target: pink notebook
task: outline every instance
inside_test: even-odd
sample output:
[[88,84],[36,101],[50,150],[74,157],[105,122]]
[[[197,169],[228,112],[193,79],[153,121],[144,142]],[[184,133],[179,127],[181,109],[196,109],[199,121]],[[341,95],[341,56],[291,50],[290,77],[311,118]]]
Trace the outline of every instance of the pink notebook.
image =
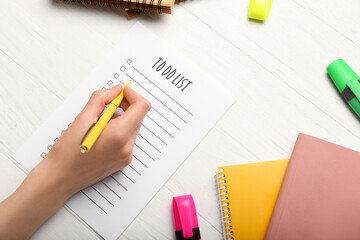
[[313,239],[320,240],[324,239],[328,240],[335,239],[360,239],[360,153],[304,134],[299,134],[295,147],[288,165],[281,189],[279,194],[267,232],[266,240],[309,240]]

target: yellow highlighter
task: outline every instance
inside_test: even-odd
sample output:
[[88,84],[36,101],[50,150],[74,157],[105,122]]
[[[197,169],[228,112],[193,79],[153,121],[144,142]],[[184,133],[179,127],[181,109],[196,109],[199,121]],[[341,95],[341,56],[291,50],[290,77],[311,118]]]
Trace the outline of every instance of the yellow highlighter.
[[250,3],[248,15],[250,19],[260,20],[261,21],[265,21],[267,18],[269,14],[271,8],[272,2],[272,0],[251,0]]
[[131,82],[132,81],[128,81],[123,87],[120,94],[110,103],[105,111],[100,118],[93,127],[90,132],[85,138],[80,145],[80,149],[81,153],[85,153],[89,152],[91,148],[94,144],[105,127],[106,125],[112,117],[116,110],[118,108],[124,97],[124,89],[126,86],[130,86]]

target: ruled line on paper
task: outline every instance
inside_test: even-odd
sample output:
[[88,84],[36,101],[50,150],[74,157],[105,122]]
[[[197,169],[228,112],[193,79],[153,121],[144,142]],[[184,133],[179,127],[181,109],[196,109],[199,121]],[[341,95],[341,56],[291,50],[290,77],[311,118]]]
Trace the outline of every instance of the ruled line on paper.
[[135,146],[143,152],[151,159],[154,161],[156,160],[143,149],[137,144],[135,142],[134,145]]
[[123,188],[127,191],[129,190],[116,179],[111,175],[110,176],[111,178]]
[[129,180],[133,183],[135,183],[130,177],[121,170],[120,169],[120,173],[121,173]]
[[147,168],[149,167],[145,164],[138,158],[134,155],[132,156],[144,166]]
[[99,181],[104,185],[114,194],[120,199],[122,198],[111,188],[105,183],[104,184],[103,180]]
[[173,138],[175,137],[164,128],[159,124],[152,118],[148,115],[146,115],[146,118],[148,118],[160,128],[165,132],[171,137]]
[[114,204],[101,193],[92,185],[90,187],[94,190],[102,197],[111,205],[114,206]]
[[139,133],[138,132],[138,136],[139,136],[151,146],[157,151],[160,153],[162,152],[156,147],[148,140]]
[[91,198],[82,190],[80,192],[83,194],[94,204],[101,210],[106,214],[109,214],[99,205]]
[[174,99],[158,86],[146,76],[136,68],[133,65],[132,67],[133,69],[146,79],[151,83],[157,88],[161,91],[172,100],[179,106],[187,112],[192,116],[194,116],[191,112],[179,103]]
[[144,124],[141,125],[151,133],[158,139],[167,146],[168,144],[161,138],[157,135]]
[[180,131],[181,129],[177,126],[171,121],[163,115],[163,114],[153,107],[150,108],[156,112],[166,120],[177,129]]
[[124,82],[119,79],[119,81],[124,87],[125,83]]
[[160,103],[176,116],[185,123],[187,123],[187,121],[185,120],[178,114],[168,106],[162,101],[159,99],[146,88],[143,86],[136,80],[127,73],[126,74],[130,79],[136,83],[149,94]]
[[132,164],[128,165],[130,168],[140,176],[142,176],[140,172],[139,172],[132,166],[130,165]]

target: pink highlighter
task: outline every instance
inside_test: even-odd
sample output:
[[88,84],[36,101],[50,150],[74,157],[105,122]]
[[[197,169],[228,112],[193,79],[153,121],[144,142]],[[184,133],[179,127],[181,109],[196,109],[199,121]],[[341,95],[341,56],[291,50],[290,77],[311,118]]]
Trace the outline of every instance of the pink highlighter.
[[173,198],[173,210],[174,222],[176,234],[176,240],[201,240],[199,227],[196,210],[194,201],[192,195],[186,195]]

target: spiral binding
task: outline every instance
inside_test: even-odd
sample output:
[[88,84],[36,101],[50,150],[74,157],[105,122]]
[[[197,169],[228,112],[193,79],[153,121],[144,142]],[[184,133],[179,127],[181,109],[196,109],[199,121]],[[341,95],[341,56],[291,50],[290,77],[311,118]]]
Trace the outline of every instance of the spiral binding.
[[[120,4],[120,8],[124,9],[127,8],[135,10],[138,12],[142,11],[145,12],[147,11],[146,8],[146,4],[147,0],[136,0],[135,4],[135,8],[131,8],[131,0],[123,0],[105,0],[105,5],[103,2],[104,0],[64,0],[62,1],[69,2],[82,4],[89,5],[103,7],[106,5],[109,9],[113,6],[118,9]],[[148,6],[149,10],[148,9],[149,12],[153,12],[154,2],[154,0],[150,0],[150,2]],[[162,15],[162,11],[161,4],[162,0],[158,0],[158,13]],[[110,5],[110,1],[113,3],[111,4]],[[125,5],[124,4],[125,1]]]
[[158,13],[161,14],[162,13],[161,10],[161,4],[162,0],[158,0]]
[[235,240],[235,238],[231,236],[233,235],[232,227],[231,222],[232,224],[231,217],[231,210],[229,206],[230,205],[228,196],[228,192],[226,191],[227,187],[225,177],[225,172],[223,168],[222,167],[218,173],[217,171],[216,181],[217,183],[218,197],[222,221],[223,238],[227,240]]
[[153,12],[152,10],[154,3],[153,5],[154,1],[155,0],[150,0],[150,3],[149,12]]

